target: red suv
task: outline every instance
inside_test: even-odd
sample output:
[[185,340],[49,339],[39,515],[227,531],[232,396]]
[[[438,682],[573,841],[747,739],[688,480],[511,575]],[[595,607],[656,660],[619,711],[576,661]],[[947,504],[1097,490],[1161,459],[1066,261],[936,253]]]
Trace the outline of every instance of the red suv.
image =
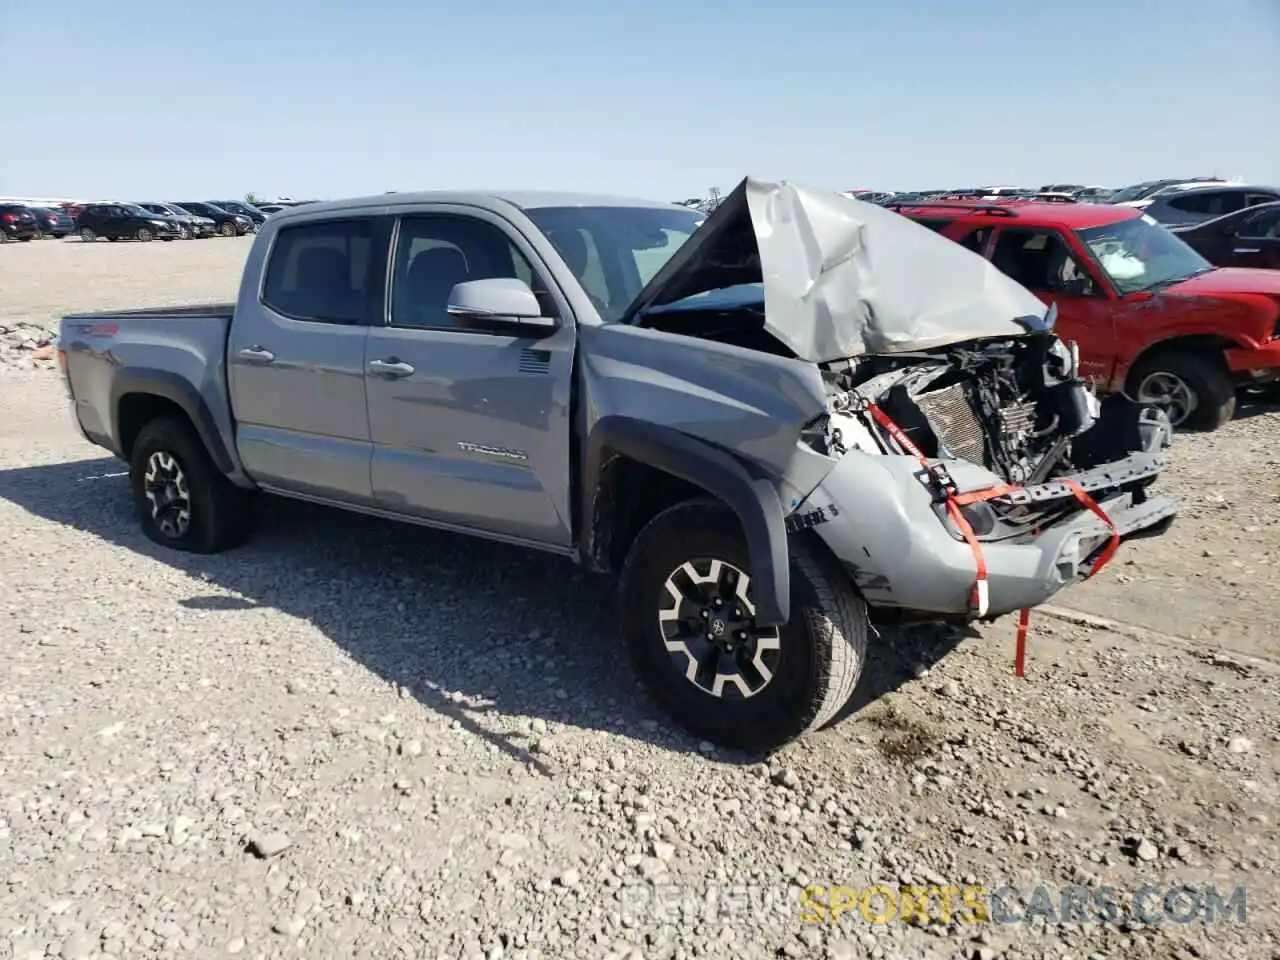
[[1048,303],[1057,304],[1057,330],[1063,339],[1078,342],[1082,374],[1092,378],[1100,392],[1122,392],[1134,399],[1163,407],[1175,426],[1211,430],[1232,419],[1238,385],[1280,382],[1280,270],[1214,267],[1178,237],[1133,207],[1090,204],[1009,201],[931,201],[889,207],[982,255]]

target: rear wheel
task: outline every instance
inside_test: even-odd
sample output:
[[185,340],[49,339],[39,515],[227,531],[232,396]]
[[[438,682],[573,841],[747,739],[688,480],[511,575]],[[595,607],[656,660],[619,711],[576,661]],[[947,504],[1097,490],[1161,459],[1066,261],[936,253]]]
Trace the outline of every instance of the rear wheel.
[[145,535],[156,543],[186,552],[216,553],[242,542],[251,527],[252,495],[231,483],[216,467],[192,426],[178,418],[160,417],[144,425],[131,450],[130,475],[135,507]]
[[1236,403],[1235,384],[1221,354],[1217,352],[1196,353],[1177,351],[1170,351],[1142,360],[1129,377],[1129,393],[1136,401],[1161,408],[1168,415],[1171,425],[1177,428],[1205,431],[1216,430],[1234,418]]
[[850,698],[863,666],[868,633],[867,609],[846,576],[825,556],[800,543],[793,544],[791,560],[792,609],[789,623],[779,628],[756,625],[748,552],[735,514],[716,500],[698,499],[667,508],[642,530],[631,549],[621,578],[623,633],[637,675],[660,706],[695,736],[732,749],[767,752],[831,721]]

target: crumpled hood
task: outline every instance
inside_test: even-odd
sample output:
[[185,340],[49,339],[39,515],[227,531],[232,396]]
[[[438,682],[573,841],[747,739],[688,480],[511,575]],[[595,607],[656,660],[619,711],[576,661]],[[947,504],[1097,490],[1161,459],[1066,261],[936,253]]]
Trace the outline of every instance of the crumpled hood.
[[1046,307],[1038,298],[975,253],[890,210],[822,189],[745,178],[640,294],[624,319],[643,322],[644,310],[735,284],[764,282],[765,328],[802,360],[820,363],[865,355],[917,351],[978,338],[1019,336],[1044,322]]

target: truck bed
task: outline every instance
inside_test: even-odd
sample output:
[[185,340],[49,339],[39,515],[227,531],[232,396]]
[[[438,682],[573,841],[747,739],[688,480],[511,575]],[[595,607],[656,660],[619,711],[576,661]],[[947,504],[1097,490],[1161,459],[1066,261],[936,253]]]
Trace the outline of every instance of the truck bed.
[[[130,394],[164,398],[183,409],[202,433],[232,435],[225,362],[226,343],[234,311],[233,303],[181,305],[72,314],[64,317],[59,330],[59,349],[65,352],[65,373],[77,423],[87,439],[119,455],[127,455],[133,429],[131,418],[121,414]],[[212,445],[218,438],[211,436],[206,441]]]
[[105,321],[118,320],[157,318],[174,319],[206,319],[212,317],[230,319],[234,309],[234,302],[181,305],[71,314],[65,316],[63,320],[79,322],[89,321],[100,323]]

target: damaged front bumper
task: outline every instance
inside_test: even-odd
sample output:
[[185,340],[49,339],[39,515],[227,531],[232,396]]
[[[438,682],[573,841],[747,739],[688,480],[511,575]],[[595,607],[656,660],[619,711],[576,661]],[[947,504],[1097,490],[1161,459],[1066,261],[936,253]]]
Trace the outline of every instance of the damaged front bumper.
[[[976,572],[974,552],[934,496],[930,479],[917,460],[908,456],[876,456],[854,451],[844,457],[807,500],[796,525],[811,526],[844,565],[870,607],[918,617],[953,620],[987,619],[1044,603],[1065,587],[1088,577],[1113,535],[1112,525],[1078,504],[1070,480],[1088,493],[1110,520],[1121,542],[1164,533],[1176,513],[1176,504],[1167,497],[1147,495],[1146,485],[1163,466],[1161,452],[1137,452],[1117,461],[1016,490],[980,505],[970,522],[980,542],[987,573],[986,609],[978,612],[971,604]],[[947,462],[961,494],[1002,483],[1001,478],[974,464]],[[1049,518],[1043,525],[1025,517]]]

